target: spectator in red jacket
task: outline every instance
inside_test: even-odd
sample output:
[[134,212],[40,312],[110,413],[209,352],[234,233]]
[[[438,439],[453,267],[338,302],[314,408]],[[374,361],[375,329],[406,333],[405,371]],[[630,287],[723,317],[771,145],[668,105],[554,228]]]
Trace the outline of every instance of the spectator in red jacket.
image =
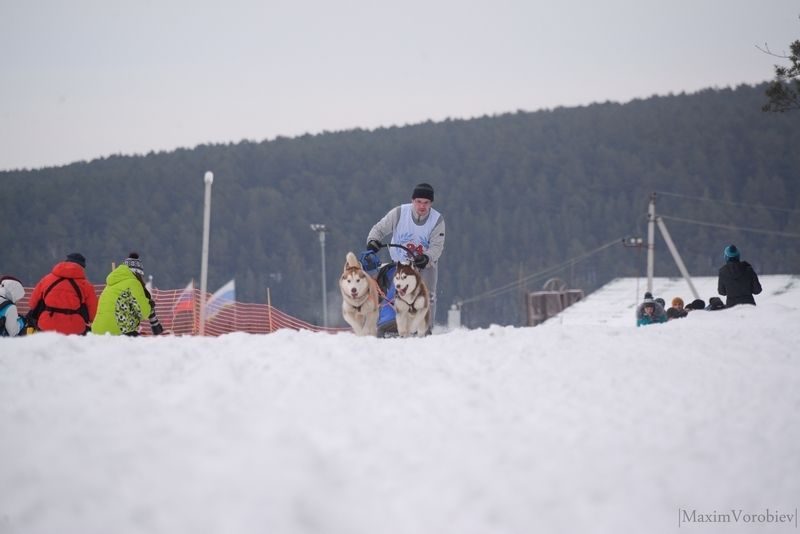
[[66,334],[84,334],[88,331],[95,316],[97,308],[97,298],[94,288],[85,275],[86,258],[80,253],[67,254],[66,260],[55,265],[50,274],[46,275],[34,288],[29,304],[30,310],[28,320],[36,325],[37,329],[43,331],[54,331]]

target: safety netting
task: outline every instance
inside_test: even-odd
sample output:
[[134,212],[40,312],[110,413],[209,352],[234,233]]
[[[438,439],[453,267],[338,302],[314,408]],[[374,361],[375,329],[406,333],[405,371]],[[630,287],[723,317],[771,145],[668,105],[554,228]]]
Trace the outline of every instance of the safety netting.
[[[350,330],[346,328],[334,328],[315,325],[292,316],[266,303],[246,303],[232,300],[209,309],[207,314],[204,335],[215,336],[236,332],[242,332],[254,334],[267,334],[281,329],[304,330],[335,333]],[[165,290],[155,288],[150,291],[155,304],[156,314],[165,331],[178,335],[200,335],[200,290],[196,288]],[[20,314],[26,314],[29,308],[28,304],[33,289],[26,288],[25,297],[17,303]],[[146,318],[140,323],[140,335],[151,335],[149,323]],[[101,284],[94,284],[95,291],[99,298],[105,286]],[[207,301],[212,295],[206,294]]]

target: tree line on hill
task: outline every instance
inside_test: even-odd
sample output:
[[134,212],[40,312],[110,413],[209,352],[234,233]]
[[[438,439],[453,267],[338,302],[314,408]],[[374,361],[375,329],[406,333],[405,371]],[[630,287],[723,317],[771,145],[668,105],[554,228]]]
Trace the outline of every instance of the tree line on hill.
[[[329,317],[339,320],[337,279],[347,251],[362,251],[370,227],[392,207],[409,200],[413,185],[425,181],[436,187],[435,207],[446,217],[447,239],[439,276],[439,322],[444,322],[450,304],[526,278],[509,292],[465,304],[462,316],[466,325],[525,324],[522,292],[536,289],[553,274],[588,292],[616,277],[643,275],[645,262],[643,251],[616,245],[575,263],[567,261],[623,236],[646,236],[647,199],[657,190],[657,212],[680,219],[666,221],[691,274],[715,275],[726,244],[736,243],[759,273],[797,272],[800,265],[800,130],[797,115],[762,113],[765,85],[736,87],[641,99],[624,104],[608,103],[367,130],[352,130],[257,142],[246,141],[136,156],[116,156],[54,168],[2,172],[6,231],[0,235],[0,269],[32,285],[69,252],[80,251],[88,258],[87,273],[92,282],[103,282],[112,262],[120,262],[132,250],[138,251],[157,288],[178,288],[199,277],[205,171],[214,171],[209,268],[210,292],[235,277],[238,301],[264,302],[269,287],[274,305],[307,321],[322,322],[320,245],[311,223],[325,223]],[[656,240],[657,276],[679,276],[660,237]],[[564,267],[541,277],[529,276],[561,263]]]

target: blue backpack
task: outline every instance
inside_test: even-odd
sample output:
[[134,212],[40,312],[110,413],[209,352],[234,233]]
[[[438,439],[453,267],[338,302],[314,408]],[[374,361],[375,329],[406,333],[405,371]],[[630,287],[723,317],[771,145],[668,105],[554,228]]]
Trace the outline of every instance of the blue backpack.
[[[0,305],[0,337],[8,337],[8,332],[6,328],[6,314],[8,309],[12,304],[12,302],[4,299],[4,300]],[[25,322],[23,318],[19,317],[17,320],[20,327],[19,332],[21,333],[18,335],[24,335],[25,329]]]

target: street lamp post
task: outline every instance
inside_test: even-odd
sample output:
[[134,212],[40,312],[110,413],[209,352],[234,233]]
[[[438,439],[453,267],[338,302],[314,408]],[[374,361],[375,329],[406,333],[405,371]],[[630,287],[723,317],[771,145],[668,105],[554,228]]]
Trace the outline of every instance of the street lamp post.
[[323,317],[323,326],[328,327],[327,306],[326,272],[325,257],[325,236],[327,229],[324,224],[311,224],[310,228],[319,234],[319,238],[321,249],[322,280],[322,295]]
[[205,190],[203,228],[201,265],[200,296],[199,333],[202,337],[205,333],[206,303],[207,279],[208,263],[210,223],[211,188],[213,181],[213,172],[207,171],[204,176]]

